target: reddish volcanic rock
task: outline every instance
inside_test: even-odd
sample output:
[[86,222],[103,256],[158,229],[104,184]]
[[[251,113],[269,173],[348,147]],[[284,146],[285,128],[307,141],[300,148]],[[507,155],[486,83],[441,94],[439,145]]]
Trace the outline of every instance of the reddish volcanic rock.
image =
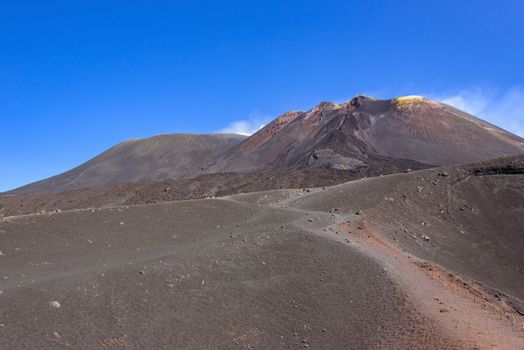
[[390,100],[380,100],[360,95],[346,103],[338,104],[323,102],[307,112],[303,113],[296,112],[292,118],[286,120],[285,127],[275,128],[275,124],[271,123],[256,134],[231,149],[211,170],[216,171],[252,171],[271,168],[296,168],[313,167],[351,169],[361,166],[371,160],[390,159],[408,159],[427,164],[441,165],[465,163],[524,153],[524,140],[475,117],[444,104],[420,97],[406,97]]

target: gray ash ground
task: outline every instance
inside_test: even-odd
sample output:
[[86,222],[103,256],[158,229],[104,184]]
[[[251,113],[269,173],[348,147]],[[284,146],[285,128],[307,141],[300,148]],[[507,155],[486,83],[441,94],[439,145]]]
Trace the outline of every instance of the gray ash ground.
[[[326,237],[324,229],[336,225],[338,219],[345,218],[344,226],[353,232],[377,232],[405,251],[467,277],[502,295],[518,309],[520,304],[522,276],[520,255],[523,237],[519,222],[523,209],[522,173],[475,176],[475,170],[493,167],[492,162],[468,167],[454,167],[367,179],[324,189],[300,190],[278,190],[219,199],[195,200],[169,203],[67,211],[5,218],[0,223],[1,252],[0,259],[0,349],[347,349],[468,349],[485,346],[451,332],[423,310],[389,274],[381,262],[355,248],[349,235],[339,241]],[[510,162],[519,169],[524,157],[498,161],[501,165]],[[434,212],[443,206],[444,213]]]
[[453,346],[454,342],[448,339],[427,319],[419,314],[379,265],[356,251],[302,231],[289,222],[300,218],[296,214],[219,200],[205,200],[95,211],[71,212],[20,218],[2,224],[2,265],[0,349],[100,349],[104,348],[159,349],[304,348],[390,348],[403,343],[418,348]]

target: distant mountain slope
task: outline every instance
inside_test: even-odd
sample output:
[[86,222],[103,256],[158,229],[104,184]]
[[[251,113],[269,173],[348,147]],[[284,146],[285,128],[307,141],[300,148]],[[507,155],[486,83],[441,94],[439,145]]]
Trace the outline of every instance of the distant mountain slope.
[[91,208],[109,207],[121,205],[135,205],[207,198],[232,194],[277,189],[287,189],[313,187],[324,187],[366,177],[371,177],[402,172],[408,168],[415,170],[429,168],[423,164],[412,161],[393,160],[389,162],[378,162],[353,170],[324,169],[318,168],[294,170],[275,170],[247,173],[216,173],[200,175],[194,178],[130,183],[93,187],[62,191],[0,195],[0,222],[3,217],[49,212]]
[[345,103],[339,104],[323,102],[306,112],[295,111],[285,113],[248,138],[236,135],[163,135],[147,139],[124,142],[75,169],[48,179],[16,189],[11,193],[23,193],[43,191],[58,191],[97,186],[159,180],[169,180],[195,177],[202,174],[232,172],[247,173],[257,171],[280,170],[296,170],[312,168],[332,169],[356,171],[361,168],[387,168],[391,164],[404,164],[410,168],[469,163],[524,153],[524,140],[519,137],[448,105],[417,96],[410,96],[387,100],[380,100],[360,95]]
[[524,140],[506,131],[450,106],[421,97],[405,97],[389,100],[379,100],[363,96],[357,96],[347,103],[339,104],[324,102],[307,112],[294,112],[285,114],[274,121],[243,142],[229,150],[214,167],[214,171],[251,171],[274,167],[296,168],[315,167],[345,169],[357,168],[373,160],[388,158],[413,160],[428,164],[443,165],[465,163],[524,153]]
[[214,134],[210,135],[186,134],[174,134],[172,135],[161,135],[150,138],[127,141],[119,144],[76,168],[62,174],[16,189],[13,193],[22,193],[46,191],[58,191],[89,187],[142,181],[161,180],[188,177],[192,177],[201,173],[210,166],[215,159],[225,151],[243,140],[245,136],[230,134]]

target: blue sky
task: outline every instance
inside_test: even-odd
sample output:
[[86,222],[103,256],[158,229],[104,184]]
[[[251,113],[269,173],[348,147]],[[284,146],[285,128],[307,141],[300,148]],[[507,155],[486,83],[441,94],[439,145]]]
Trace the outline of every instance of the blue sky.
[[514,132],[524,135],[524,2],[517,0],[497,2],[480,0],[396,1],[193,1],[22,1],[0,1],[0,185],[1,191],[59,173],[77,165],[123,140],[157,134],[178,132],[205,133],[225,130],[247,132],[288,110],[307,109],[324,100],[343,101],[361,92],[383,98],[412,94],[425,95],[453,103]]

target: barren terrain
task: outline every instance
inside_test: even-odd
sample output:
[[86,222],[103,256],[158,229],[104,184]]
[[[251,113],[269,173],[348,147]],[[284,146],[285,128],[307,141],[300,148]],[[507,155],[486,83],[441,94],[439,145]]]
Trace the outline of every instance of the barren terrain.
[[127,205],[5,217],[0,223],[1,250],[0,311],[0,349],[232,349],[288,349],[300,348],[327,349],[524,349],[523,308],[524,272],[522,268],[524,200],[524,157],[520,156],[466,166],[431,169],[359,180],[324,188],[274,190],[207,199],[153,204]]

